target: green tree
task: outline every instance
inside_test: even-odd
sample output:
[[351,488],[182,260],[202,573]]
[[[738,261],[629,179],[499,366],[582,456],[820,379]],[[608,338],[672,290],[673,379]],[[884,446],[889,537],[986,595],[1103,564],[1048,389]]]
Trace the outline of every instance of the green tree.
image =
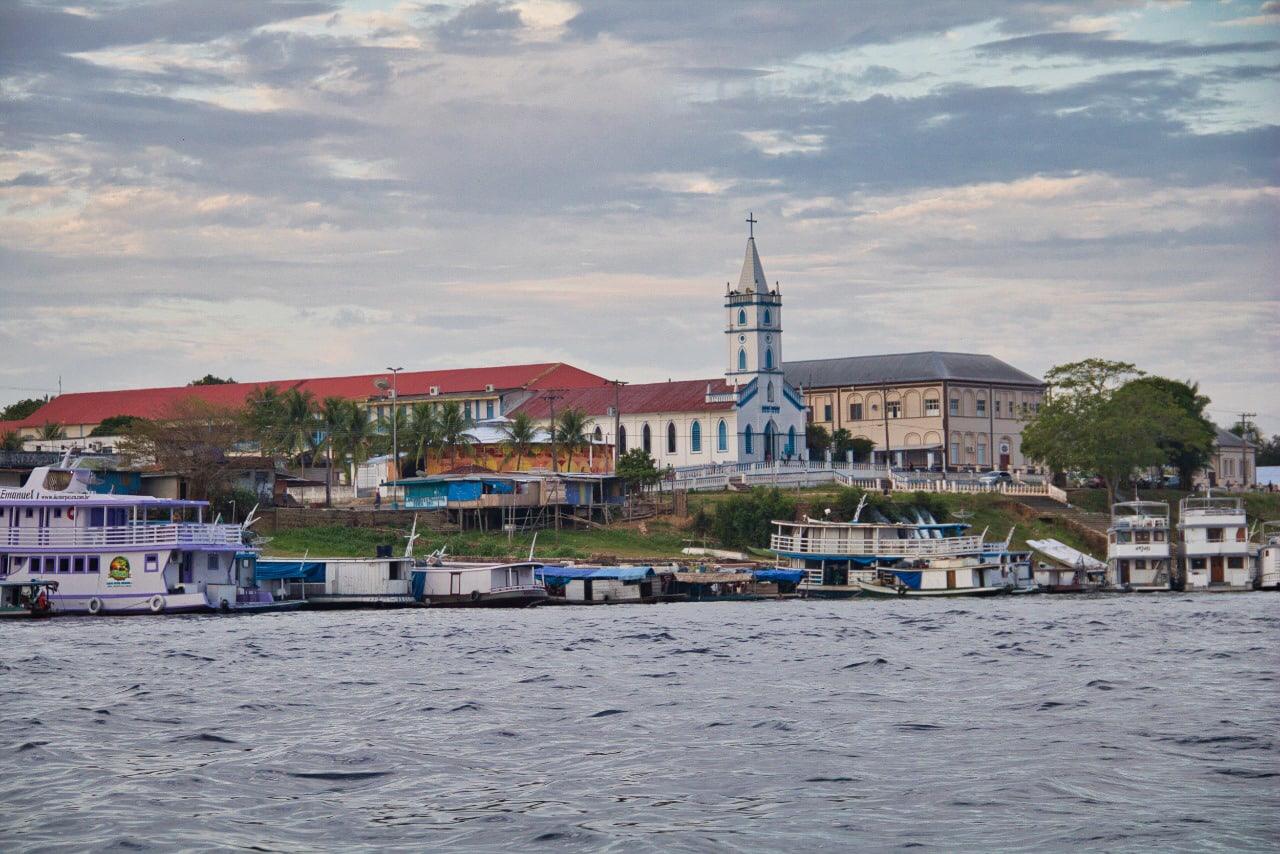
[[325,507],[331,507],[333,470],[339,444],[342,440],[349,421],[347,408],[348,400],[331,395],[321,402],[317,415],[322,436],[322,446],[326,456],[325,495]]
[[643,488],[657,483],[661,479],[661,474],[653,457],[641,447],[636,447],[619,456],[616,473],[622,479],[629,493],[638,488]]
[[460,451],[464,452],[472,446],[473,440],[469,432],[469,424],[460,404],[456,401],[449,401],[442,406],[438,414],[441,444],[450,450],[450,468],[456,467],[457,458]]
[[49,401],[47,396],[43,398],[32,398],[20,400],[3,408],[0,412],[0,421],[21,420],[28,418]]
[[576,408],[570,408],[565,410],[560,414],[554,427],[556,443],[566,451],[567,457],[566,469],[571,471],[574,454],[579,451],[586,450],[590,444],[590,439],[588,433],[589,418],[583,410]]
[[1167,395],[1185,412],[1189,419],[1197,425],[1197,429],[1184,436],[1161,436],[1158,441],[1161,447],[1166,451],[1166,463],[1177,468],[1181,486],[1188,489],[1194,473],[1209,463],[1216,435],[1215,427],[1204,413],[1211,399],[1199,393],[1198,383],[1184,382],[1156,376],[1144,376],[1126,383],[1125,389],[1135,389],[1148,388]]
[[301,461],[309,454],[313,456],[317,448],[317,406],[312,392],[290,389],[280,395],[278,419],[273,428],[274,443],[278,452],[287,458]]
[[192,386],[203,386],[229,384],[234,384],[235,380],[231,378],[221,378],[211,374],[206,374],[204,377],[194,380],[187,385]]
[[754,488],[750,492],[737,494],[718,504],[711,525],[711,533],[725,547],[742,549],[754,547],[766,547],[769,543],[773,520],[793,520],[796,512],[795,500],[775,488]]
[[1256,424],[1252,421],[1239,421],[1228,430],[1232,433],[1257,447],[1262,445],[1265,442],[1265,438]]
[[516,457],[516,470],[519,471],[524,457],[532,453],[536,444],[538,430],[535,420],[527,413],[521,411],[516,413],[502,428],[504,438],[503,447],[508,459]]
[[284,405],[282,396],[275,385],[267,385],[252,390],[247,397],[244,412],[244,418],[248,433],[257,443],[262,454],[268,456],[275,456],[282,453],[281,425],[283,421]]
[[139,420],[136,416],[118,415],[103,419],[90,433],[90,437],[109,436],[118,436],[126,434],[134,423]]
[[441,422],[432,404],[416,403],[408,409],[402,425],[398,427],[399,438],[404,448],[412,454],[411,469],[415,471],[427,469],[431,451],[439,451],[443,448]]
[[1280,434],[1276,434],[1266,441],[1260,443],[1257,449],[1256,456],[1256,465],[1261,466],[1273,466],[1280,465]]
[[832,437],[825,427],[817,424],[809,423],[806,427],[806,443],[811,459],[820,460],[824,459],[826,451],[832,446]]
[[0,433],[0,450],[9,451],[21,451],[25,441],[18,431],[14,430]]

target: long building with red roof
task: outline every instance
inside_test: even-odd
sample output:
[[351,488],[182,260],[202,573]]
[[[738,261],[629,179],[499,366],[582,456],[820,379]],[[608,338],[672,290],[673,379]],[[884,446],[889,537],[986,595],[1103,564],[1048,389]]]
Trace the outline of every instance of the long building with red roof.
[[[108,391],[68,393],[55,397],[26,419],[7,423],[25,437],[36,438],[44,425],[59,424],[68,439],[86,438],[98,424],[115,416],[128,416],[150,419],[163,418],[177,403],[194,398],[218,406],[240,408],[254,391],[273,386],[281,393],[294,389],[313,395],[317,402],[332,396],[357,401],[379,416],[389,415],[393,380],[391,372],[347,376]],[[394,378],[395,394],[403,407],[421,401],[457,400],[474,420],[504,415],[544,388],[575,389],[606,386],[608,380],[562,362],[536,364],[422,371],[401,371]]]

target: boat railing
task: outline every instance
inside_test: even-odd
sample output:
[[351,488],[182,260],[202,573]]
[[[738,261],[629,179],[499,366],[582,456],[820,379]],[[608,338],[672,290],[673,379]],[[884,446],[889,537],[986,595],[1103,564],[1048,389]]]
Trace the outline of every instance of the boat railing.
[[770,550],[791,554],[910,557],[929,557],[954,556],[980,553],[984,550],[982,536],[967,536],[932,539],[864,539],[858,538],[847,540],[808,536],[793,536],[774,534],[771,538]]
[[84,527],[18,527],[0,528],[0,544],[9,549],[33,548],[50,549],[116,548],[132,547],[236,546],[242,542],[242,529],[239,525],[186,523],[140,523],[120,526]]

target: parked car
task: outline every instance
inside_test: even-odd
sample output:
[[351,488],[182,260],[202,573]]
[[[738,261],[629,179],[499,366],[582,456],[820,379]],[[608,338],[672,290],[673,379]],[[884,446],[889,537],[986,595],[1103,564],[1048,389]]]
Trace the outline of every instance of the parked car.
[[986,485],[994,485],[1013,482],[1012,476],[1009,472],[996,470],[988,472],[981,475],[978,479],[979,483]]

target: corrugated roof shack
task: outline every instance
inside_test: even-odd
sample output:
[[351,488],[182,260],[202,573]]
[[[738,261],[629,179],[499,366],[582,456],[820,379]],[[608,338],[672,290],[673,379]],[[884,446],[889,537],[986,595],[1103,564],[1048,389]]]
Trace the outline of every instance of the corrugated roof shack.
[[461,528],[488,531],[513,531],[534,529],[556,524],[599,523],[608,522],[621,511],[625,501],[625,491],[622,479],[612,475],[584,473],[535,473],[465,472],[403,479],[390,485],[402,488],[405,508],[442,511]]

